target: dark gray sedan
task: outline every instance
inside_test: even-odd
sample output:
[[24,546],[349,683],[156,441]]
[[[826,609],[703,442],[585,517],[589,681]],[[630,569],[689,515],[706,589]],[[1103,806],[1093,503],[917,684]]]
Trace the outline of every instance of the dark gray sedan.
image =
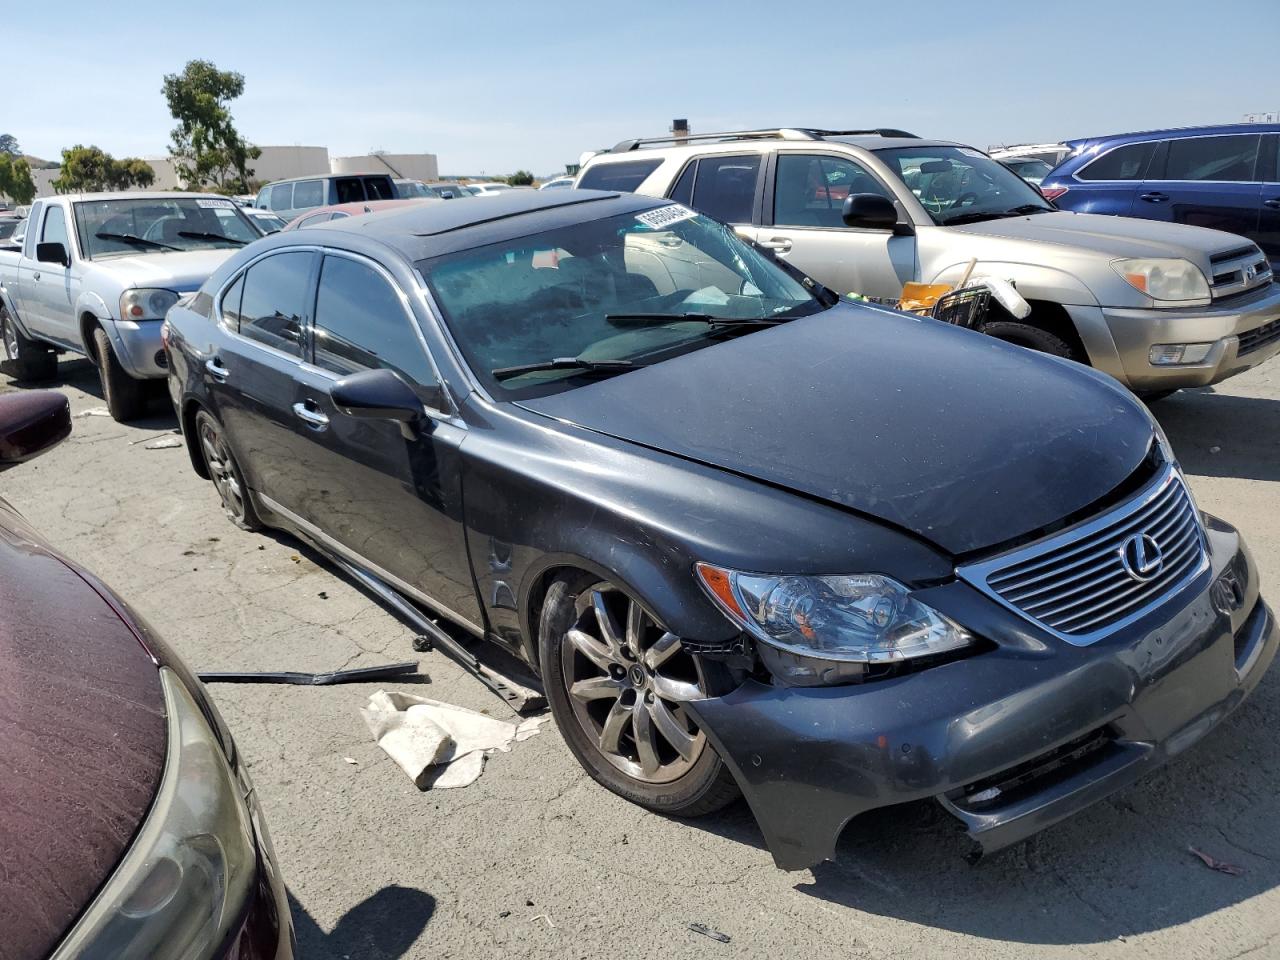
[[845,823],[872,808],[936,796],[986,851],[1012,843],[1106,796],[1205,735],[1257,685],[1280,640],[1248,552],[1234,529],[1197,511],[1174,456],[1144,406],[1105,375],[927,319],[848,303],[740,238],[731,228],[673,203],[638,196],[566,190],[383,212],[263,239],[231,259],[166,321],[171,389],[196,471],[213,481],[234,523],[287,529],[404,598],[519,656],[539,672],[565,741],[593,778],[626,798],[669,815],[707,814],[744,792],[780,867],[799,868],[831,856]]

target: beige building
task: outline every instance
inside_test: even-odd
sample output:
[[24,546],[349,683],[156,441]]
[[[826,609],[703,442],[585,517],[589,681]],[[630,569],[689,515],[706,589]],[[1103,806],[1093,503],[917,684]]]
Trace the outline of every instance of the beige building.
[[396,154],[381,152],[362,156],[336,157],[331,160],[331,173],[348,173],[386,172],[396,178],[415,179],[431,182],[439,179],[437,157],[433,154]]

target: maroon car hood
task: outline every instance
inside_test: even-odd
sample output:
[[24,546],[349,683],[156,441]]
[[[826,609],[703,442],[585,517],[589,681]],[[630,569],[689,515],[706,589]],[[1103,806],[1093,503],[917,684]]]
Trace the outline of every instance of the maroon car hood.
[[48,956],[109,876],[141,825],[155,794],[164,765],[166,738],[163,697],[157,666],[136,637],[102,597],[0,500],[0,857],[0,960],[37,960]]

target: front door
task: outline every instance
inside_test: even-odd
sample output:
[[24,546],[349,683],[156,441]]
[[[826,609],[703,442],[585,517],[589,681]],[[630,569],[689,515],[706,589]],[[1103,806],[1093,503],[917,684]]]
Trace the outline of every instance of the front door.
[[[30,285],[24,293],[25,319],[32,333],[61,344],[74,345],[79,340],[74,315],[73,274],[71,266],[65,267],[58,263],[32,262],[29,276]],[[37,236],[37,243],[61,243],[70,258],[74,250],[70,237],[70,231],[62,207],[56,204],[49,204]]]
[[898,299],[904,283],[915,278],[916,262],[916,237],[895,235],[891,230],[850,228],[842,220],[843,201],[851,194],[872,193],[894,201],[892,192],[860,164],[842,155],[779,151],[771,180],[772,190],[767,192],[763,221],[756,240],[815,279],[842,294],[855,293],[878,298]]
[[398,588],[448,614],[477,626],[483,624],[464,541],[459,450],[466,430],[442,412],[426,408],[411,440],[394,421],[347,417],[333,405],[329,391],[335,379],[368,369],[390,368],[426,399],[437,380],[409,302],[388,272],[372,261],[356,255],[330,251],[323,257],[311,329],[313,363],[300,369],[300,390],[293,429],[311,448],[293,496],[303,519],[326,534],[343,553]]
[[1134,205],[1134,215],[1203,227],[1254,238],[1258,233],[1261,185],[1254,177],[1261,139],[1258,134],[1171,139],[1161,147],[1164,163],[1158,153],[1146,180],[1139,187]]

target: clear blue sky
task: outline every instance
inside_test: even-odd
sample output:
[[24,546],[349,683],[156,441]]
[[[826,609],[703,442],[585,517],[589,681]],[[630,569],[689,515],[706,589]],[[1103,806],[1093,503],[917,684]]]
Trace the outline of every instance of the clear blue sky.
[[695,131],[772,125],[891,126],[977,145],[1050,140],[1160,126],[1234,121],[1247,111],[1280,110],[1280,73],[1276,69],[1277,0],[1036,3],[915,0],[911,2],[658,0],[532,3],[328,2],[221,1],[196,5],[151,2],[43,4],[14,0],[6,4],[0,123],[31,154],[56,160],[62,147],[89,142],[118,155],[163,155],[172,123],[160,92],[161,76],[198,57],[245,74],[246,94],[232,108],[241,131],[254,143],[326,145],[332,154],[434,151],[442,173],[554,172],[586,150],[628,137],[664,133],[673,117],[688,117]]

